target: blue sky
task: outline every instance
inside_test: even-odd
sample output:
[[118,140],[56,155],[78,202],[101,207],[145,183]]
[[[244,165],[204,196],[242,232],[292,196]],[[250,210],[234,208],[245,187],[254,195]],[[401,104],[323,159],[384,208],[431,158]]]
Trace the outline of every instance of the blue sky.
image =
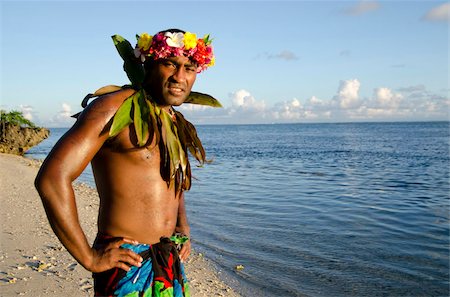
[[160,30],[175,27],[201,35],[211,33],[217,64],[198,75],[194,90],[208,93],[220,99],[225,108],[215,109],[185,104],[177,109],[196,124],[383,121],[448,120],[450,104],[449,73],[449,2],[441,1],[134,1],[1,1],[1,109],[22,111],[28,118],[41,125],[51,127],[69,127],[74,121],[68,116],[81,110],[80,103],[84,96],[105,85],[113,84],[122,85],[128,82],[122,67],[122,62],[113,45],[111,35],[120,34],[134,44],[136,33],[148,32],[152,34]]

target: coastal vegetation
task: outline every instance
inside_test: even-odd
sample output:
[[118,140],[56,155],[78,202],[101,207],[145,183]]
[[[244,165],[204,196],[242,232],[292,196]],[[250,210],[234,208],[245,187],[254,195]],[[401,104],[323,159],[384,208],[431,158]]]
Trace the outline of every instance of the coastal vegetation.
[[27,150],[36,145],[48,137],[50,133],[48,129],[44,128],[38,127],[32,122],[24,117],[23,113],[19,111],[13,111],[7,112],[3,110],[0,110],[0,153],[6,153],[10,154],[23,155]]
[[18,111],[13,111],[7,112],[4,110],[0,110],[0,121],[3,128],[8,124],[22,126],[20,127],[27,126],[32,128],[36,127],[34,123],[24,117],[22,112]]

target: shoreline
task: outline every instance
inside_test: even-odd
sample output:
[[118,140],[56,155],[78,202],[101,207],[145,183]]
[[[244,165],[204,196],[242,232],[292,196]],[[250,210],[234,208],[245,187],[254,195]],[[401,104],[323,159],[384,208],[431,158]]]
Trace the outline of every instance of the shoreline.
[[[6,154],[0,154],[0,173],[2,177],[0,183],[0,215],[3,219],[0,240],[0,290],[3,296],[93,296],[93,285],[91,274],[75,261],[59,241],[51,229],[39,196],[34,187],[34,180],[41,162],[24,157]],[[193,250],[185,266],[192,296],[198,297],[217,296],[241,296],[221,279],[221,272],[217,267],[201,254]],[[96,235],[96,225],[98,206],[98,195],[95,189],[86,184],[77,182],[73,184],[75,192],[80,222],[91,245]]]

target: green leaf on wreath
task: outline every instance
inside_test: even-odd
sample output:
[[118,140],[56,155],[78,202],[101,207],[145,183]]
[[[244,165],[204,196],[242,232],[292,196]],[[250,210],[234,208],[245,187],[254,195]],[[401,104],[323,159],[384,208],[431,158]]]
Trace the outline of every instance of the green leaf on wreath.
[[216,99],[210,95],[198,92],[191,92],[188,97],[184,102],[185,103],[189,103],[193,104],[204,105],[214,107],[222,107],[221,103]]
[[130,43],[120,35],[113,35],[112,38],[117,50],[124,61],[123,67],[129,79],[133,86],[140,88],[144,79],[145,73],[144,68],[140,60],[141,59],[136,58],[134,54],[134,50]]
[[139,91],[133,98],[134,112],[134,126],[139,146],[144,146],[147,142],[149,138],[149,127],[148,123],[149,117],[149,107],[145,100],[145,94],[143,94],[143,90]]
[[175,175],[175,171],[180,167],[181,162],[181,158],[180,154],[181,146],[179,142],[178,136],[174,132],[174,125],[170,116],[168,113],[162,110],[160,113],[160,117],[165,131],[165,136],[163,139],[167,148],[171,162],[170,171],[171,179]]
[[[158,124],[157,115],[156,117],[157,112],[156,110],[160,108],[158,107],[157,107],[155,103],[149,100],[145,100],[147,104],[149,112],[149,137],[152,141],[154,137],[154,144],[158,144],[160,140],[160,132],[158,128]],[[144,93],[145,95],[145,90]]]
[[133,120],[131,116],[131,114],[133,99],[138,93],[136,93],[126,99],[121,105],[114,116],[112,124],[109,133],[109,137],[113,137],[120,133],[123,129],[133,122]]

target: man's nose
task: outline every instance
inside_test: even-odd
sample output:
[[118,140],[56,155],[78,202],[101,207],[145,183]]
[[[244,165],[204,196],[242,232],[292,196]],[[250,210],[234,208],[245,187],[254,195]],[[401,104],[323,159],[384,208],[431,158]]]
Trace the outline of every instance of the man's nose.
[[174,74],[172,75],[173,79],[177,81],[178,82],[182,82],[186,81],[186,71],[184,67],[177,67],[175,70]]

